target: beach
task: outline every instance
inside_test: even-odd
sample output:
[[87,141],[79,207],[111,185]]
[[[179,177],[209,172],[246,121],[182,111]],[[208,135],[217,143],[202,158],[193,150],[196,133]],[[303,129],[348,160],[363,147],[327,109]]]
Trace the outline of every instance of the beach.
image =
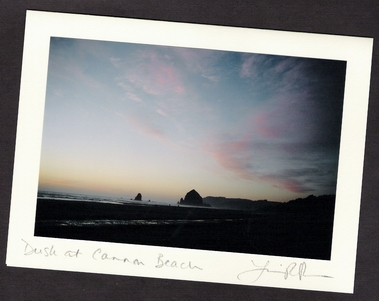
[[229,252],[319,259],[330,260],[333,223],[333,210],[326,208],[324,203],[310,210],[287,209],[264,212],[254,212],[238,210],[228,210],[194,207],[151,205],[147,204],[99,202],[47,199],[37,199],[37,207],[35,229],[35,236],[122,243]]

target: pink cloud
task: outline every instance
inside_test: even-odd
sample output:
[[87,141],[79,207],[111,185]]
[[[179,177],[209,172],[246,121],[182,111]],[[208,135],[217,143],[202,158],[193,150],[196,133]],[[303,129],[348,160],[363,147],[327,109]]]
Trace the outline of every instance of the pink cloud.
[[130,115],[126,116],[121,113],[118,112],[115,114],[125,120],[129,125],[130,123],[131,128],[136,130],[141,134],[158,140],[165,141],[167,140],[167,137],[164,131],[163,131],[157,126],[150,121],[145,119],[136,118],[136,117]]
[[285,178],[285,176],[264,175],[258,177],[262,180],[272,183],[272,186],[278,188],[284,189],[294,193],[302,193],[308,191],[301,182],[295,179]]
[[273,124],[273,120],[269,116],[269,114],[265,113],[259,113],[254,119],[254,127],[255,131],[259,133],[261,135],[266,138],[275,138],[279,137],[280,131],[279,132],[280,129]]
[[165,111],[161,109],[158,109],[157,112],[159,115],[166,117],[167,115]]
[[306,141],[311,140],[318,130],[316,126],[319,117],[316,113],[317,111],[311,99],[310,99],[307,90],[299,93],[284,93],[280,95],[274,95],[271,100],[267,102],[266,106],[261,107],[259,111],[253,113],[253,117],[249,120],[249,124],[255,133],[259,134],[261,138],[270,139],[285,139],[288,141]]
[[[310,191],[305,182],[300,176],[304,173],[294,166],[293,169],[287,170],[281,169],[282,163],[280,159],[278,162],[278,156],[281,152],[280,147],[277,149],[260,148],[258,144],[254,143],[251,137],[245,136],[243,138],[231,141],[229,140],[214,142],[209,142],[206,150],[219,165],[223,169],[232,173],[244,180],[263,182],[268,183],[274,187],[286,190],[295,193],[301,193]],[[276,173],[273,173],[273,169],[276,169]],[[299,175],[296,175],[296,171],[299,171]]]
[[183,94],[185,93],[185,89],[184,86],[181,86],[179,85],[175,87],[174,91],[179,94]]
[[142,120],[136,118],[132,118],[131,120],[135,128],[141,133],[150,137],[160,140],[166,140],[167,138],[165,133],[157,127],[154,125]]
[[249,167],[252,155],[248,150],[247,141],[246,139],[239,139],[241,140],[230,141],[226,141],[216,144],[216,147],[212,146],[206,147],[206,151],[216,160],[221,167],[227,170],[232,172],[240,177],[244,179],[251,179],[251,173]]
[[147,93],[154,95],[171,94],[181,95],[185,93],[186,91],[185,87],[181,79],[181,74],[179,70],[173,66],[171,66],[169,61],[159,57],[156,53],[150,53],[149,55],[145,54],[141,55],[142,59],[137,68],[138,69],[130,70],[126,76],[129,82],[143,89]]
[[296,193],[300,193],[308,191],[306,190],[300,182],[293,179],[281,179],[281,183],[285,189],[286,189],[292,192]]

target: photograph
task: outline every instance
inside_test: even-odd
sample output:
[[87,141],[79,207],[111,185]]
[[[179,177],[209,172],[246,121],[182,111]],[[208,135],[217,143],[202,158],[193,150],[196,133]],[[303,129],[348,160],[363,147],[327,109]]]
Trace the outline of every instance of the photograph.
[[28,10],[26,14],[16,132],[6,262],[7,266],[45,271],[75,272],[76,277],[112,276],[139,281],[183,281],[195,285],[212,284],[345,293],[353,294],[354,288],[372,49],[374,40],[362,37],[244,28],[152,20]]
[[331,251],[346,69],[346,61],[179,47],[52,37],[50,42],[35,230],[35,236],[160,246],[329,260]]

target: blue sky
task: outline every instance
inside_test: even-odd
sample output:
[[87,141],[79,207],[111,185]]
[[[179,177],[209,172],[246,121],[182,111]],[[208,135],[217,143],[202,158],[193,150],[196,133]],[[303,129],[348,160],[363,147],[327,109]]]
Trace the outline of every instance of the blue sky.
[[176,202],[190,190],[195,189],[203,196],[216,196],[283,201],[312,194],[318,195],[335,193],[346,62],[338,61],[197,49],[59,38],[51,38],[39,185],[40,190],[87,193],[130,198],[141,192],[144,199]]

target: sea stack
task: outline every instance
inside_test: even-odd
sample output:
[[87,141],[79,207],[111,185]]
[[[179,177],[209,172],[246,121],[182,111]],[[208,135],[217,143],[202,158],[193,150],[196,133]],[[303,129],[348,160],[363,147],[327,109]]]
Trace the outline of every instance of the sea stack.
[[193,189],[186,194],[185,198],[180,200],[180,204],[185,205],[199,206],[203,206],[203,199],[197,191]]
[[142,201],[140,200],[142,200],[142,196],[141,193],[138,193],[134,200]]

